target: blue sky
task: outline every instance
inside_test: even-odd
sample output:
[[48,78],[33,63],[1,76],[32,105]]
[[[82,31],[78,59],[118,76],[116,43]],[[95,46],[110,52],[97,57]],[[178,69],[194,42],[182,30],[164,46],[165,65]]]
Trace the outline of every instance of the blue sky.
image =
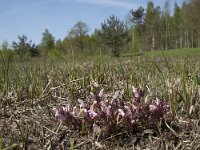
[[[77,21],[82,21],[87,23],[90,28],[90,32],[93,32],[95,28],[100,28],[100,24],[107,18],[111,15],[114,14],[121,19],[125,19],[130,9],[135,9],[141,6],[146,7],[148,0],[1,0],[0,9],[0,45],[3,40],[7,40],[11,45],[12,41],[17,41],[17,35],[25,35],[36,44],[40,43],[42,36],[42,31],[43,33],[46,27],[53,35],[57,39],[62,39],[67,36],[69,31]],[[165,0],[153,0],[154,4],[163,7]],[[169,0],[171,4],[171,10],[176,1],[179,5],[182,3],[182,0]]]

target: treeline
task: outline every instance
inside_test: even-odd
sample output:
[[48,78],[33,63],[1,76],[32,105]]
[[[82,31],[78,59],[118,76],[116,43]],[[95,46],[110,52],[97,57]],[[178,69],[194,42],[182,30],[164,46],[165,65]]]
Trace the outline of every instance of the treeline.
[[45,57],[52,57],[73,56],[77,54],[91,55],[104,54],[110,53],[114,56],[119,56],[121,52],[137,52],[153,50],[162,50],[182,48],[191,48],[200,47],[200,0],[190,0],[182,2],[182,6],[178,6],[176,2],[175,4],[173,13],[170,13],[170,6],[169,1],[166,1],[164,7],[155,6],[153,2],[149,1],[146,8],[140,7],[138,9],[129,11],[126,19],[121,20],[114,15],[109,17],[101,24],[101,28],[96,30],[89,36],[89,28],[87,24],[81,21],[79,21],[74,25],[65,38],[56,40],[47,28],[42,34],[42,38],[40,44],[36,45],[25,36],[24,35],[18,36],[18,41],[14,41],[11,46],[5,41],[2,43],[1,50],[8,50],[13,49],[12,53],[18,54],[18,56]]
[[133,29],[135,41],[136,44],[139,40],[139,43],[137,47],[136,45],[136,49],[149,50],[159,50],[163,49],[163,50],[179,48],[189,48],[200,47],[200,0],[190,0],[188,2],[184,1],[181,7],[175,3],[174,10],[172,15],[170,15],[169,2],[170,1],[166,1],[164,8],[162,9],[158,6],[155,7],[153,2],[150,1],[147,6],[146,11],[141,7],[139,9],[131,11],[131,20],[135,25]]

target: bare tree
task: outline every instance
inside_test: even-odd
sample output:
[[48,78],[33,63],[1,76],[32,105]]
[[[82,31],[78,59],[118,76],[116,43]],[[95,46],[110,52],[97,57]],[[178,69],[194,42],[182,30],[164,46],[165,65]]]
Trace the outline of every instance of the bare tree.
[[83,51],[85,44],[85,36],[86,38],[88,31],[89,33],[89,28],[87,24],[81,21],[78,21],[73,27],[69,33],[69,37],[75,40],[74,41],[74,42],[77,47],[82,51]]

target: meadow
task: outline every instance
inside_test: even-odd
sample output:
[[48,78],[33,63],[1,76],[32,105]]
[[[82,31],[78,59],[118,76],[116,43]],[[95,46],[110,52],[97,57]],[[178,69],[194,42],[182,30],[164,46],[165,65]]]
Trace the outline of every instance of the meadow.
[[[17,149],[114,149],[200,149],[200,124],[199,120],[200,108],[200,49],[183,49],[181,50],[158,51],[152,52],[122,54],[122,57],[114,58],[109,56],[75,57],[67,57],[64,59],[33,59],[22,62],[16,61],[1,60],[0,69],[0,150]],[[106,108],[116,102],[117,107],[112,116],[112,124],[108,127],[106,120],[98,116],[97,110],[103,111],[99,108],[101,104],[97,101],[106,102]],[[137,118],[133,124],[127,121],[128,113],[125,108],[129,109],[130,105],[132,115]],[[92,116],[88,113],[93,126],[92,129],[86,118],[86,112],[90,111],[92,105],[96,114]],[[69,113],[72,117],[72,113],[75,113],[75,121],[70,119],[65,115]],[[152,118],[156,120],[151,125]],[[137,112],[132,111],[133,107]],[[94,125],[98,127],[94,129]],[[74,108],[75,112],[70,107]],[[163,110],[167,107],[166,111]]]

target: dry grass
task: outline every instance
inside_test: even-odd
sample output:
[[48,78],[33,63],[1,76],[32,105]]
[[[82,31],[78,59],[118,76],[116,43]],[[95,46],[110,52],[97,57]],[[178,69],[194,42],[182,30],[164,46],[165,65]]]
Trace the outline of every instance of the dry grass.
[[[10,82],[5,84],[3,76],[0,77],[0,136],[0,149],[80,149],[185,149],[200,149],[200,125],[199,121],[200,107],[200,72],[199,68],[200,62],[192,59],[184,60],[181,59],[177,60],[167,60],[158,58],[155,60],[139,58],[132,60],[107,60],[103,62],[99,60],[81,61],[76,61],[72,63],[66,63],[50,62],[42,63],[34,62],[10,64],[9,72],[6,78]],[[168,131],[162,131],[158,134],[151,134],[148,130],[135,133],[118,133],[105,138],[100,138],[92,133],[72,128],[60,123],[54,118],[53,107],[65,106],[68,104],[76,105],[78,97],[87,100],[90,92],[97,92],[103,87],[107,93],[107,97],[111,97],[116,90],[124,90],[123,100],[128,101],[132,99],[132,86],[139,86],[152,98],[158,97],[170,104],[175,120],[179,122],[178,126],[185,125],[185,122],[191,122],[192,130],[180,130],[176,125],[170,126]],[[92,85],[94,81],[99,85],[95,89]],[[6,85],[9,89],[4,89]]]

